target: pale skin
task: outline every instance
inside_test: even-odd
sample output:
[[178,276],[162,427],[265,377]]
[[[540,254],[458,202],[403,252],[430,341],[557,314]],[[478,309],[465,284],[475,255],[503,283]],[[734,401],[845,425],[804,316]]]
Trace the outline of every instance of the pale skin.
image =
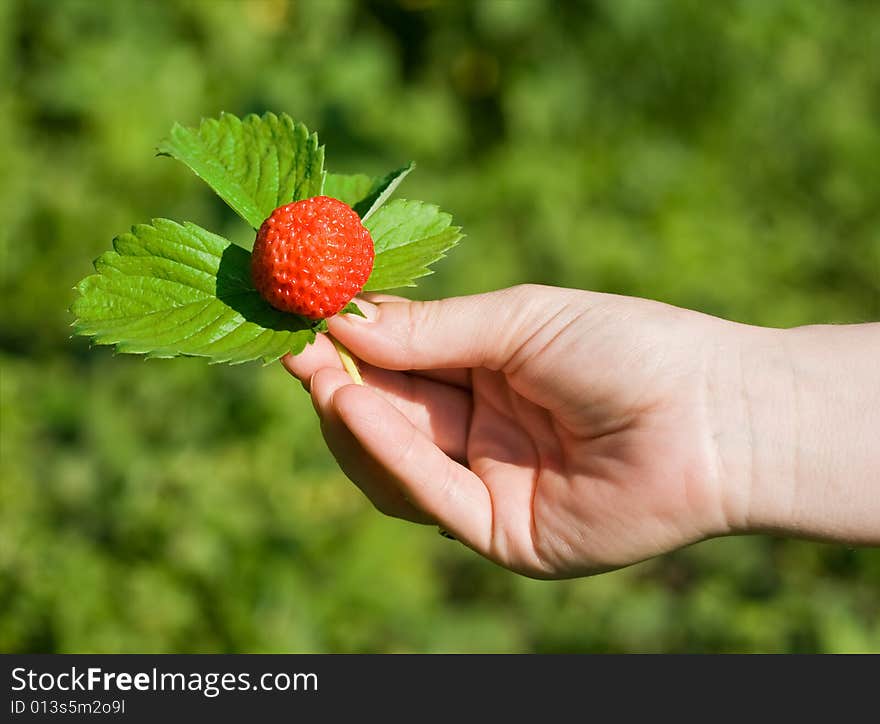
[[309,389],[328,446],[343,469],[381,512],[407,520],[440,526],[476,552],[509,569],[535,578],[568,578],[615,569],[711,537],[759,532],[864,545],[880,545],[880,324],[804,327],[786,330],[748,326],[648,300],[559,288],[527,285],[480,295],[420,303],[379,295],[357,302],[370,319],[347,315],[329,319],[329,332],[358,358],[365,385],[354,385],[330,340],[322,336],[301,355],[284,357],[283,365]]

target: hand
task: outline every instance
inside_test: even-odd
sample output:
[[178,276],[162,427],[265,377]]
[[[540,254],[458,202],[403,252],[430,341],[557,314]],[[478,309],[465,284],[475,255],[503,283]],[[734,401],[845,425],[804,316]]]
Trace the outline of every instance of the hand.
[[755,455],[753,409],[743,382],[750,351],[772,346],[779,331],[748,327],[652,301],[550,287],[524,286],[481,295],[430,302],[412,302],[381,296],[358,302],[369,320],[346,314],[329,320],[330,333],[360,359],[365,386],[352,385],[330,340],[322,336],[300,356],[283,358],[284,365],[310,389],[327,443],[343,469],[383,513],[409,520],[439,525],[475,551],[517,572],[540,578],[572,577],[613,569],[712,536],[773,526],[783,494],[750,495],[757,475]]
[[536,577],[574,576],[621,566],[727,530],[707,411],[706,350],[725,329],[719,320],[647,301],[556,288],[529,286],[478,296],[425,303],[397,301],[360,305],[373,321],[347,315],[330,320],[330,332],[360,359],[366,388],[351,384],[330,341],[322,337],[302,355],[284,358],[284,365],[310,387],[327,443],[343,468],[382,512],[413,521],[439,524],[472,549],[511,569]]

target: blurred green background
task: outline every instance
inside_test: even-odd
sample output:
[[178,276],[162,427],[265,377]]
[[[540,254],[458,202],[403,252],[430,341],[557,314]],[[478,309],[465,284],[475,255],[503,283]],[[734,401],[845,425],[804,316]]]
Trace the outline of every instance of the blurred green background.
[[401,194],[437,202],[462,224],[469,237],[414,294],[426,297],[473,292],[530,281],[648,296],[750,323],[781,326],[880,319],[880,5],[870,2],[608,0],[604,2],[363,2],[260,0],[0,0],[0,190],[2,422],[0,436],[0,650],[8,652],[593,651],[880,651],[880,551],[753,537],[711,541],[612,574],[569,582],[536,582],[501,571],[427,529],[382,517],[346,482],[322,444],[308,398],[279,366],[209,367],[200,360],[144,361],[68,339],[73,285],[116,234],[155,216],[192,221],[249,245],[248,229],[183,166],[152,152],[174,121],[192,124],[220,112],[287,112],[321,134],[330,170],[381,173],[414,158],[419,164]]

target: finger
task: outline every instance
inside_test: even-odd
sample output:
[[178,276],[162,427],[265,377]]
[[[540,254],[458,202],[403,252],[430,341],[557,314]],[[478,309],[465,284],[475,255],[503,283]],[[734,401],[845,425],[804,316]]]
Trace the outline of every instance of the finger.
[[352,383],[346,373],[336,369],[326,368],[315,374],[311,384],[313,403],[320,416],[322,433],[331,452],[348,478],[360,489],[379,511],[387,515],[423,524],[434,523],[433,519],[407,501],[396,482],[390,479],[386,471],[364,449],[341,420],[332,405],[332,400],[336,390]]
[[449,458],[392,405],[371,390],[361,386],[347,385],[337,389],[331,402],[339,416],[369,456],[380,465],[390,480],[394,481],[404,497],[464,543],[479,552],[488,553],[491,541],[493,518],[491,500],[487,488],[474,473]]
[[412,301],[404,297],[380,292],[366,292],[356,297],[354,301],[357,302],[362,299],[373,304],[384,302],[408,302]]
[[308,345],[297,355],[288,354],[281,358],[281,362],[285,369],[302,382],[308,392],[311,377],[320,369],[327,368],[334,368],[342,370],[342,364],[338,352],[330,340],[323,334],[318,334],[312,344]]
[[330,367],[320,369],[310,378],[309,383],[312,402],[315,410],[320,418],[333,414],[332,397],[337,389],[347,384],[351,384],[352,380],[344,370]]
[[[425,369],[415,372],[421,376],[469,390],[471,386],[470,369]],[[356,298],[355,302],[363,301],[374,304],[388,302],[411,303],[410,299],[381,292],[366,292]]]
[[[456,387],[446,385],[423,378],[411,377],[403,373],[381,370],[362,363],[361,370],[367,383],[374,386],[404,413],[417,426],[448,454],[458,460],[465,459],[468,420],[470,416],[470,395]],[[281,362],[289,372],[301,380],[305,389],[310,390],[312,377],[320,370],[328,369],[337,371],[346,376],[336,378],[345,384],[352,381],[344,372],[336,349],[327,337],[320,334],[315,342],[298,355],[286,355]],[[320,406],[315,407],[321,415]]]
[[[343,369],[338,352],[328,337],[323,334],[318,334],[312,344],[306,346],[301,353],[296,355],[286,354],[280,361],[287,371],[301,381],[304,387],[308,392],[310,378],[317,370],[327,367]],[[468,370],[458,369],[448,370],[424,370],[417,373],[424,378],[431,379],[465,389],[470,389],[470,375]]]
[[401,372],[391,371],[362,364],[361,371],[365,383],[398,409],[415,426],[445,453],[456,460],[465,461],[469,427],[472,411],[472,399],[470,394],[457,387]]
[[502,368],[548,317],[557,312],[554,301],[560,290],[528,293],[519,287],[486,294],[424,302],[385,302],[378,304],[362,301],[358,303],[366,318],[353,315],[337,316],[328,320],[330,332],[360,358],[376,366],[392,369],[423,369],[485,367],[496,370]]

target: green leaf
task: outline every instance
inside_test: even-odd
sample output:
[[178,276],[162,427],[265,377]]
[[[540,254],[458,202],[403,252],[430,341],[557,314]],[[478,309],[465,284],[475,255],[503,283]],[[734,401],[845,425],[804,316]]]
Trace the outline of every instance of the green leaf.
[[289,352],[296,354],[316,338],[312,323],[304,318],[278,311],[267,304],[253,287],[250,278],[250,252],[189,222],[181,225],[167,219],[156,219],[149,225],[139,225],[114,240],[114,249],[95,261],[96,274],[83,279],[76,287],[79,295],[72,307],[75,334],[91,336],[97,344],[114,344],[118,352],[145,354],[149,357],[202,356],[214,363],[226,362],[234,364],[260,359],[268,363]]
[[379,183],[381,179],[364,174],[341,174],[327,173],[322,191],[323,195],[335,198],[354,208],[359,202],[368,196],[373,188]]
[[395,200],[381,207],[365,223],[373,238],[376,254],[372,273],[365,286],[365,291],[374,291],[415,285],[415,279],[432,273],[429,266],[443,257],[462,237],[459,227],[451,225],[452,217],[434,205],[408,200]]
[[364,222],[379,208],[387,201],[407,175],[416,167],[413,161],[406,166],[398,169],[381,178],[360,174],[347,175],[343,174],[328,174],[325,180],[323,194],[340,200],[352,207]]
[[209,185],[234,210],[255,229],[280,205],[322,194],[324,148],[319,146],[316,134],[310,134],[302,123],[295,123],[289,116],[267,113],[262,116],[250,115],[242,119],[224,112],[218,119],[204,119],[197,130],[175,124],[169,137],[159,145],[157,153],[179,159]]
[[351,314],[365,318],[367,317],[364,313],[357,305],[354,301],[351,301],[338,313],[343,314]]
[[361,217],[364,222],[379,208],[387,201],[407,175],[414,169],[415,164],[411,161],[407,166],[393,171],[378,181],[366,196],[358,202],[354,209]]

